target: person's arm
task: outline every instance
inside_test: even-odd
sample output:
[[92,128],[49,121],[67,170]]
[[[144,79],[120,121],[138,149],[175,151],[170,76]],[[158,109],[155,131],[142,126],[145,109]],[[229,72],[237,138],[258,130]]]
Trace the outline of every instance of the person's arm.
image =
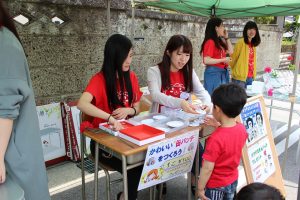
[[225,39],[225,40],[227,44],[228,50],[227,48],[227,52],[230,56],[233,52],[233,46],[230,40],[230,38],[229,38]]
[[140,100],[143,93],[140,90],[138,79],[134,72],[130,72],[131,74],[130,73],[132,87],[133,99],[132,103],[132,107],[127,107],[119,108],[113,111],[112,114],[114,118],[119,119],[124,119],[128,117],[134,117],[134,116],[139,114],[140,110]]
[[112,116],[117,119],[124,119],[128,117],[126,116],[134,116],[138,114],[139,114],[139,102],[137,102],[133,104],[133,107],[127,107],[119,108],[113,111]]
[[210,56],[206,56],[203,58],[204,60],[205,65],[212,65],[220,63],[224,62],[222,63],[229,63],[230,59],[231,58],[226,57],[218,59],[209,57]]
[[202,200],[208,200],[208,199],[205,195],[205,188],[208,181],[211,175],[214,168],[215,163],[213,162],[208,161],[204,159],[203,162],[202,168],[201,169],[199,178],[198,183],[198,194],[201,199]]
[[222,58],[214,58],[214,52],[215,52],[217,48],[214,41],[212,40],[207,40],[204,46],[203,53],[203,61],[205,65],[214,65],[220,63],[227,63],[231,60],[230,59],[228,56],[227,58],[225,53]]
[[238,58],[239,58],[241,51],[241,46],[242,48],[241,41],[240,39],[236,44],[234,48],[233,53],[231,55],[231,60],[229,64],[231,68],[234,68],[236,64]]
[[93,99],[93,95],[88,92],[84,92],[80,98],[77,105],[78,109],[80,110],[84,113],[90,116],[100,118],[108,121],[108,123],[112,124],[114,129],[117,130],[123,129],[122,128],[122,126],[114,117],[100,109],[95,106],[91,103]]
[[12,130],[13,124],[13,120],[11,119],[6,119],[0,118],[0,184],[5,182],[6,178],[6,170],[4,160],[5,155],[6,151],[8,145]]
[[208,106],[207,112],[209,113],[212,109],[212,107],[211,98],[209,94],[205,89],[201,83],[199,79],[199,78],[194,70],[193,71],[192,77],[193,83],[192,81],[193,87],[193,92],[196,97],[200,99],[204,107],[207,106]]
[[230,56],[233,52],[233,47],[228,34],[228,32],[225,28],[224,35],[224,39],[227,45],[227,49],[228,47],[227,52]]
[[206,115],[204,119],[204,124],[208,126],[211,126],[215,128],[219,127],[221,124],[221,123],[216,120],[212,115]]
[[147,73],[148,87],[149,91],[151,95],[152,101],[160,104],[163,105],[174,108],[178,108],[182,107],[180,105],[183,100],[182,99],[167,95],[161,92],[161,75],[158,67],[152,67],[150,68],[149,68]]

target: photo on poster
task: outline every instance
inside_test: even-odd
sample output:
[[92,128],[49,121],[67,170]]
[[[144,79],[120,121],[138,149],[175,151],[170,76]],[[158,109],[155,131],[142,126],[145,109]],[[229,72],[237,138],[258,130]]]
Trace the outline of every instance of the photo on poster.
[[263,116],[261,106],[259,101],[252,101],[254,102],[247,103],[244,107],[240,115],[242,123],[243,123],[246,129],[248,134],[247,145],[248,146],[254,143],[266,135],[266,129],[265,120]]
[[267,137],[266,137],[261,140],[257,142],[250,147],[248,149],[248,156],[249,158],[251,171],[253,179],[253,182],[265,182],[275,171],[275,166],[269,141]]

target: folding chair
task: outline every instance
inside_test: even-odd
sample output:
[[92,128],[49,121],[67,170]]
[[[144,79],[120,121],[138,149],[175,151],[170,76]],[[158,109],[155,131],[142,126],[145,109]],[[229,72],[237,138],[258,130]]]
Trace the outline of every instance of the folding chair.
[[[109,171],[116,171],[112,168],[99,161],[99,169],[101,169],[105,172],[106,180],[106,199],[109,200],[110,200],[111,188],[110,189],[111,184],[117,183],[122,181],[122,178],[116,180],[112,180],[111,182]],[[87,153],[86,142],[86,138],[81,132],[80,136],[81,146],[81,152],[82,158],[83,160],[85,156],[86,157],[94,162],[95,159],[94,158],[91,154]],[[81,162],[82,182],[82,199],[84,200],[86,199],[85,192],[85,177],[84,166],[84,162]],[[82,121],[87,121],[92,122],[93,117],[87,115],[81,112],[80,113],[80,123],[84,122]]]

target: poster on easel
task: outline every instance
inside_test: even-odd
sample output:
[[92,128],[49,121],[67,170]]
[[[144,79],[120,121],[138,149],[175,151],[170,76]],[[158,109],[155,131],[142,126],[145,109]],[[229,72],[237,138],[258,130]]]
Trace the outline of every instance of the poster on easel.
[[239,119],[244,125],[246,129],[248,134],[248,138],[246,144],[243,149],[242,156],[243,163],[246,175],[247,183],[259,182],[268,184],[273,186],[279,189],[285,197],[286,193],[284,187],[282,175],[271,129],[271,126],[267,115],[266,108],[263,97],[260,95],[250,98],[249,98],[240,115]]
[[275,169],[274,162],[270,145],[269,141],[267,137],[264,137],[264,138],[255,143],[251,146],[248,149],[248,155],[250,163],[251,171],[251,172],[253,176],[253,182],[265,182],[269,176],[270,177],[275,171]]
[[36,107],[38,119],[39,121],[40,135],[42,143],[44,158],[45,161],[48,161],[63,157],[66,155],[64,136],[62,121],[62,118],[60,108],[60,103],[54,103],[45,105],[38,106]]
[[246,130],[248,134],[248,138],[246,142],[247,146],[249,146],[267,135],[266,129],[265,120],[262,114],[262,110],[261,105],[259,100],[255,100],[255,101],[250,102],[245,105],[240,115],[241,116],[241,120],[246,128]]

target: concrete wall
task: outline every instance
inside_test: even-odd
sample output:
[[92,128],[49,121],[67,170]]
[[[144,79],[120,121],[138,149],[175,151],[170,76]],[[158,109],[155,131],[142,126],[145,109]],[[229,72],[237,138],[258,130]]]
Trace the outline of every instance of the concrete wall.
[[279,66],[280,61],[281,45],[283,29],[279,29],[275,24],[274,26],[268,25],[270,26],[264,25],[258,25],[259,29],[261,38],[261,43],[257,49],[257,56],[258,72],[262,72],[266,66],[269,66],[273,68],[278,68]]
[[[50,0],[46,1],[36,0],[11,0],[7,2],[11,12],[14,15],[22,13],[31,19],[28,24],[24,26],[17,23],[17,28],[20,34],[28,59],[35,93],[38,105],[54,101],[67,101],[77,99],[83,91],[91,76],[101,68],[104,45],[108,34],[105,2],[100,0]],[[134,41],[134,56],[132,68],[138,75],[141,86],[146,86],[146,69],[160,61],[162,53],[169,38],[175,34],[184,34],[190,38],[194,47],[194,66],[200,78],[203,78],[203,68],[199,54],[200,48],[204,35],[205,25],[208,19],[200,17],[172,14],[165,14],[156,12],[137,10],[136,15],[134,36],[144,40]],[[258,66],[261,71],[266,65],[274,67],[278,66],[280,49],[281,31],[273,27],[260,26],[262,42],[258,50]],[[111,15],[112,33],[120,33],[131,37],[131,13],[129,1],[114,0],[111,4]],[[238,19],[234,20],[225,20],[225,24],[229,28],[231,37],[240,37],[243,24],[249,19]],[[63,25],[58,25],[51,22],[51,17],[58,16],[66,21]]]

